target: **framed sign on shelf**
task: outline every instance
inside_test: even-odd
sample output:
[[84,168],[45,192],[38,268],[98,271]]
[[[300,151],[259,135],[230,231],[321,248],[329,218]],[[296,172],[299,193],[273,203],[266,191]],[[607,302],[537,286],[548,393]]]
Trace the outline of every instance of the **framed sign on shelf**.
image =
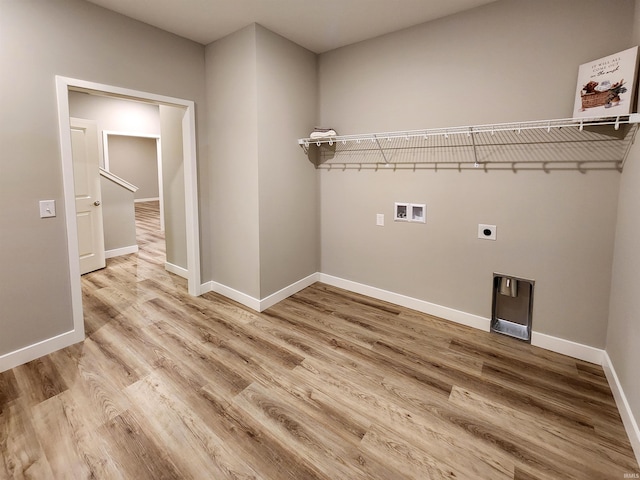
[[598,117],[607,117],[627,115],[633,112],[635,80],[637,71],[638,47],[636,46],[618,53],[583,64],[579,68],[573,116],[575,118]]

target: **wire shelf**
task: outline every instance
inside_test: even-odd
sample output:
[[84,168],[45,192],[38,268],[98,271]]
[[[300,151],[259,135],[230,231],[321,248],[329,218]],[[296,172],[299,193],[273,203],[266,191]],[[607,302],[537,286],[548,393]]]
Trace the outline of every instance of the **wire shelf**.
[[504,164],[510,164],[510,168],[549,168],[596,169],[609,168],[622,169],[637,131],[640,114],[633,114],[625,117],[582,119],[564,119],[472,126],[350,135],[327,137],[319,139],[304,138],[297,141],[319,168],[331,168],[336,165],[345,168],[378,168],[382,166],[397,168],[433,168],[439,167],[468,168],[504,168]]

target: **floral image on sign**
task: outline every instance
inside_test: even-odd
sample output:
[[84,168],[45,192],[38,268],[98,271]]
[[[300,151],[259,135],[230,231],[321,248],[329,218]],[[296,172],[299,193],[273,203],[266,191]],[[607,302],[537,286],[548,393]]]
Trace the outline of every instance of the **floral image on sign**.
[[633,92],[635,81],[638,47],[634,47],[624,51],[584,64],[579,67],[576,97],[574,107],[574,118],[601,117],[627,115],[632,112]]

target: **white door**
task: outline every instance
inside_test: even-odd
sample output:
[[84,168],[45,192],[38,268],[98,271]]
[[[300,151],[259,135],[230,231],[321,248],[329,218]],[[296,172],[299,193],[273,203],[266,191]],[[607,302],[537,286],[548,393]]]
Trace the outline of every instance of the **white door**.
[[96,123],[89,120],[71,118],[70,121],[76,209],[79,253],[80,259],[80,273],[83,274],[106,267],[105,259],[99,166],[98,136]]

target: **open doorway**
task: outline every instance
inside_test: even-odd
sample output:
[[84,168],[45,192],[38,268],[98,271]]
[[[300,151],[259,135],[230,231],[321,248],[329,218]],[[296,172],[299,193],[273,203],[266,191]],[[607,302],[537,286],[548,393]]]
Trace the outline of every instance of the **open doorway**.
[[201,289],[198,211],[197,206],[197,176],[195,130],[195,105],[192,101],[81,80],[57,76],[56,81],[61,151],[67,237],[69,260],[69,269],[74,321],[74,330],[84,333],[82,299],[74,199],[73,166],[69,119],[69,91],[79,91],[116,98],[132,99],[157,105],[168,112],[166,121],[179,125],[180,137],[173,142],[174,166],[179,161],[183,180],[177,191],[182,192],[181,201],[184,213],[183,219],[188,292],[192,295],[200,295]]
[[158,201],[158,213],[160,224],[159,229],[164,232],[164,209],[161,144],[160,135],[119,131],[103,130],[103,147],[104,169],[109,172],[131,182],[139,188],[134,195],[135,203]]

